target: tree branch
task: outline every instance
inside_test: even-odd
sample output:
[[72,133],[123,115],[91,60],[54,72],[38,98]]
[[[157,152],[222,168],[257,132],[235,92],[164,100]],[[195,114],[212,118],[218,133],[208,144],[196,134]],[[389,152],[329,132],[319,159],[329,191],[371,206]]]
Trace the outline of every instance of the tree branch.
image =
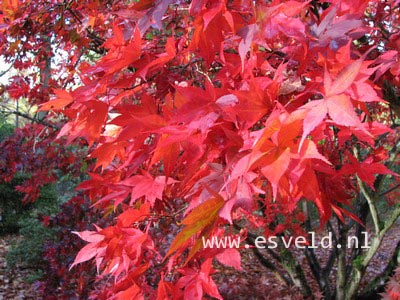
[[398,183],[398,184],[391,188],[385,191],[380,193],[379,196],[383,196],[395,190],[400,187],[400,183]]
[[384,271],[375,277],[362,292],[360,296],[362,297],[360,298],[370,298],[375,295],[376,295],[377,292],[383,291],[384,287],[385,284],[388,279],[393,273],[395,269],[400,263],[400,241],[399,241],[396,246],[391,259],[388,263]]
[[379,217],[376,206],[372,197],[367,191],[364,185],[364,184],[358,176],[356,176],[358,185],[359,185],[360,189],[361,192],[367,201],[371,215],[373,222],[376,235],[377,234],[379,234],[380,230],[380,222]]
[[[288,277],[280,270],[276,267],[276,265],[265,257],[255,245],[255,241],[256,235],[253,234],[248,232],[248,238],[249,244],[253,246],[252,250],[254,254],[262,265],[273,272],[279,280],[283,281],[287,286],[290,286],[295,285],[294,284],[290,277]],[[243,229],[239,224],[235,223],[234,222],[234,227],[239,230]],[[280,261],[280,257],[276,255],[276,253],[272,253],[275,254],[272,256],[277,256],[278,260],[279,261]]]
[[[360,191],[367,201],[371,215],[373,221],[375,232],[378,235],[380,231],[380,225],[379,227],[380,222],[378,212],[373,198],[368,192],[364,184],[357,174],[356,176],[357,182],[360,188]],[[359,156],[356,147],[353,147],[353,152],[357,160],[359,160]]]
[[8,69],[3,71],[0,73],[0,77],[4,76],[9,70],[10,72],[11,67],[12,69],[13,64],[11,64]]
[[18,111],[14,111],[10,110],[11,111],[2,111],[2,113],[7,114],[12,114],[20,116],[26,119],[39,124],[50,127],[54,129],[58,130],[61,128],[56,125],[49,123],[43,120],[39,120],[29,115]]

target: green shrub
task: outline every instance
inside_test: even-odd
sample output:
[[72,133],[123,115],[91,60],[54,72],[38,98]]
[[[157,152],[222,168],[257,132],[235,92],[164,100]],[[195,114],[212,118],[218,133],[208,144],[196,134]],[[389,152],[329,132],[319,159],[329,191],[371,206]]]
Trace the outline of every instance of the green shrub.
[[54,185],[49,185],[42,188],[40,198],[35,203],[31,204],[30,210],[20,216],[18,223],[20,237],[11,247],[6,256],[8,266],[12,268],[17,264],[22,267],[34,269],[40,269],[43,265],[43,245],[48,242],[54,240],[55,234],[53,230],[45,226],[40,220],[43,216],[55,216],[59,210],[60,205]]
[[15,233],[20,229],[19,223],[22,219],[28,215],[31,204],[24,205],[22,202],[23,195],[19,192],[15,190],[15,186],[19,185],[24,179],[23,175],[18,175],[10,182],[4,183],[0,183],[0,235]]
[[29,217],[25,217],[21,222],[21,227],[20,231],[21,237],[15,244],[12,244],[10,249],[6,255],[7,263],[8,267],[12,268],[18,265],[25,268],[40,269],[42,265],[42,249],[44,243],[53,239],[53,232],[49,229],[43,226],[43,225],[39,220]]
[[6,121],[5,117],[1,114],[0,115],[0,142],[13,133],[15,126],[12,125],[7,122]]

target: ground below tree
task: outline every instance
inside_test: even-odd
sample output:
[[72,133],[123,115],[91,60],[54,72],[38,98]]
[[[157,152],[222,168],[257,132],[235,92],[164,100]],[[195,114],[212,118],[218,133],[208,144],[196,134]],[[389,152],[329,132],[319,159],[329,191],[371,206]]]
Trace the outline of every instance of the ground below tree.
[[[239,271],[232,268],[225,267],[221,265],[217,266],[219,272],[212,276],[218,285],[222,296],[227,300],[268,300],[276,299],[299,300],[303,299],[300,292],[297,288],[288,288],[271,272],[265,269],[257,259],[251,250],[247,249],[242,251],[242,264],[243,270]],[[0,237],[0,300],[39,300],[44,298],[36,292],[33,285],[29,284],[26,280],[33,271],[17,267],[12,270],[7,269],[5,256],[10,246],[11,242],[22,237],[15,235]],[[398,221],[396,226],[390,230],[383,242],[380,249],[375,256],[367,270],[367,274],[363,282],[364,286],[377,275],[382,271],[387,261],[391,258],[393,250],[400,238],[400,225]],[[302,257],[301,261],[308,277],[311,288],[315,291],[313,295],[318,299],[319,295],[317,284],[312,276],[305,258],[301,253],[298,254]],[[336,280],[333,276],[332,280]]]

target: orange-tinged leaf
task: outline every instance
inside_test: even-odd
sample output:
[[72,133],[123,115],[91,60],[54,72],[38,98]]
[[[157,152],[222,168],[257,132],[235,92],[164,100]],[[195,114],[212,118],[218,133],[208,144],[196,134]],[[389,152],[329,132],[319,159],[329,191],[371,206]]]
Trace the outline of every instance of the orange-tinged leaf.
[[[170,175],[174,168],[180,153],[180,149],[181,149],[179,142],[173,142],[175,143],[168,144],[162,147],[161,146],[156,148],[153,155],[151,163],[152,165],[156,163],[161,160],[163,163],[165,175],[168,177]],[[167,139],[168,141],[168,135],[164,134],[160,140],[160,144],[162,144],[162,140],[166,141]]]
[[290,162],[290,148],[286,148],[274,161],[261,169],[262,174],[267,178],[271,185],[273,190],[273,197],[276,198],[277,194],[278,187],[279,181],[284,174],[286,172]]
[[56,110],[62,109],[74,101],[74,99],[72,95],[64,90],[54,90],[54,94],[56,95],[55,99],[52,100],[45,103],[40,107],[39,111]]
[[218,210],[222,207],[225,202],[225,200],[219,195],[214,195],[214,197],[202,203],[193,209],[186,217],[182,222],[182,224],[187,225],[191,225],[195,224],[200,223],[205,219],[203,218],[207,218],[211,216],[213,217],[217,215]]
[[188,239],[205,228],[207,226],[215,222],[218,218],[218,213],[226,201],[219,195],[218,195],[202,203],[193,209],[186,217],[182,222],[182,224],[187,225],[183,229],[175,238],[168,252],[165,257],[167,257],[171,254],[177,250],[188,241]]
[[186,265],[193,257],[203,246],[203,238],[207,239],[208,238],[209,238],[211,234],[214,230],[213,223],[211,223],[199,232],[199,238],[197,238],[193,246],[191,246],[191,248],[185,262]]
[[17,11],[20,5],[20,1],[18,0],[3,0],[2,3],[2,8],[4,15],[12,19],[13,19],[14,15]]
[[310,140],[305,140],[302,149],[301,147],[300,156],[304,159],[317,159],[321,160],[330,165],[332,164],[327,160],[327,158],[320,154],[314,142]]
[[279,119],[279,114],[280,114],[279,110],[275,110],[275,111],[271,113],[271,114],[267,120],[265,126],[265,128],[261,135],[256,142],[253,148],[255,150],[259,150],[263,152],[266,152],[266,148],[269,148],[270,141],[269,141],[272,136],[281,129],[281,122]]
[[293,142],[300,134],[302,125],[302,121],[301,119],[297,119],[293,121],[292,122],[283,124],[278,134],[278,142],[280,147],[290,147],[293,143]]
[[118,216],[118,220],[121,222],[121,226],[124,227],[128,227],[132,225],[133,223],[138,222],[144,219],[150,215],[150,204],[146,202],[146,203],[142,204],[139,209],[130,208],[126,210]]
[[116,156],[120,158],[120,159],[124,157],[125,150],[124,152],[124,150],[128,143],[124,142],[115,142],[113,143],[105,143],[101,145],[94,150],[90,156],[97,159],[94,169],[96,169],[100,166],[101,166],[103,170],[111,163]]

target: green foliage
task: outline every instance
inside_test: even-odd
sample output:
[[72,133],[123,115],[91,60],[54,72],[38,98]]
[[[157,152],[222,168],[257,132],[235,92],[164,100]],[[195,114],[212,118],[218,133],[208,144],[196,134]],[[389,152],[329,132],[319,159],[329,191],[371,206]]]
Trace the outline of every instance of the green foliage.
[[19,185],[24,179],[24,176],[18,175],[10,182],[0,184],[0,234],[14,233],[19,231],[19,222],[27,213],[28,205],[23,205],[22,200],[23,195],[19,192],[15,190],[15,186]]
[[0,142],[10,135],[11,135],[14,129],[14,126],[7,122],[7,121],[4,115],[0,113]]
[[43,245],[47,242],[54,240],[54,230],[47,227],[39,220],[43,216],[55,215],[59,210],[60,203],[54,185],[49,185],[42,188],[40,198],[31,206],[30,210],[25,212],[19,219],[18,223],[19,231],[21,238],[11,245],[11,249],[6,255],[8,266],[13,267],[17,264],[22,267],[38,269],[43,265]]
[[363,257],[361,256],[359,256],[353,260],[352,263],[355,269],[360,270],[362,267]]
[[53,232],[47,228],[38,220],[31,217],[26,217],[20,222],[21,226],[20,233],[23,237],[14,244],[12,244],[11,249],[6,256],[8,266],[12,268],[17,264],[23,267],[36,268],[40,268],[43,262],[42,259],[42,247],[45,242],[53,239]]

